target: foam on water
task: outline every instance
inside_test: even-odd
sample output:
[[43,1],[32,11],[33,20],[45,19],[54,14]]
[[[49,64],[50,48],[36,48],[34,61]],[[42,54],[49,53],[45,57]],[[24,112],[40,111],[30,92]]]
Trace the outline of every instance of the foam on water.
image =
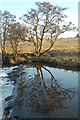
[[6,73],[6,74],[11,72],[13,69],[19,67],[17,66],[13,67],[0,68],[0,72],[2,72]]
[[5,77],[9,76],[3,71],[0,71],[0,78]]
[[17,66],[13,67],[0,68],[0,120],[2,117],[2,101],[6,98],[4,97],[8,96],[12,94],[13,86],[11,83],[13,83],[9,81],[8,74],[9,73],[15,68],[19,67]]
[[8,77],[8,73],[10,73],[13,69],[19,67],[17,66],[13,67],[0,68],[0,86],[5,85],[7,83]]

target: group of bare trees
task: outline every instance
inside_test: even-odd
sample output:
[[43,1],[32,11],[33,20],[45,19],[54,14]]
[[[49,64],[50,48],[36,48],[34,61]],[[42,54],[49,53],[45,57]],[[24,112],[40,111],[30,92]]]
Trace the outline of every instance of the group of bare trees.
[[2,28],[1,26],[2,30],[1,33],[2,37],[1,35],[2,39],[2,53],[5,54],[6,52],[5,48],[6,42],[9,38],[9,25],[13,22],[15,21],[15,16],[6,11],[4,11],[1,16],[1,24]]
[[17,49],[18,45],[21,40],[21,38],[26,37],[24,36],[25,32],[25,29],[26,27],[18,22],[16,20],[16,16],[11,14],[10,12],[6,11],[4,11],[1,15],[1,33],[2,47],[2,55],[5,55],[6,53],[6,43],[10,44],[14,54],[15,56],[17,53]]
[[[67,31],[74,30],[75,28],[73,24],[71,22],[67,23],[65,21],[67,17],[64,13],[65,10],[67,10],[67,8],[63,8],[56,6],[51,5],[49,2],[45,2],[41,3],[42,2],[36,2],[36,9],[32,9],[22,16],[20,19],[26,23],[28,27],[28,39],[27,41],[32,42],[34,43],[35,53],[39,56],[48,51],[51,49],[55,42],[58,37],[58,36]],[[5,49],[5,45],[6,41],[9,41],[11,45],[15,55],[16,53],[17,55],[17,47],[20,40],[26,40],[24,36],[22,35],[25,34],[25,31],[23,26],[22,28],[23,24],[22,26],[19,22],[16,22],[16,16],[11,14],[7,11],[4,11],[1,16],[2,19],[1,20],[2,25],[1,30],[2,28],[2,35],[1,33],[2,39],[2,50],[3,54],[6,53]],[[51,43],[49,47],[49,48],[42,52],[42,48],[43,40],[45,40],[45,36],[46,36],[50,39]],[[24,30],[24,33],[23,32]]]

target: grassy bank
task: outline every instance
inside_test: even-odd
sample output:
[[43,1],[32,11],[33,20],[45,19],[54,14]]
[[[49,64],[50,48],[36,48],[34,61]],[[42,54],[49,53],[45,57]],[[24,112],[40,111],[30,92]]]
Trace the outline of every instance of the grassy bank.
[[[14,58],[11,47],[10,46],[10,45],[8,45],[9,47],[8,48],[6,44],[6,46],[7,50],[6,48],[7,54],[5,59],[4,59],[6,64],[11,63],[9,64],[12,65],[19,64],[28,62],[32,63],[30,62],[37,62],[48,65],[55,67],[60,67],[68,69],[79,69],[80,65],[79,59],[78,55],[79,56],[78,44],[79,40],[78,38],[70,38],[68,39],[61,39],[57,40],[55,44],[51,49],[50,51],[39,57],[37,59],[33,56],[31,56],[31,53],[34,52],[34,48],[33,44],[28,42],[20,43],[18,49],[18,54],[15,58],[14,60]],[[49,47],[50,43],[50,41],[44,41],[43,44],[42,48],[42,52]],[[10,61],[8,62],[6,63],[6,61]]]
[[46,63],[51,66],[56,67],[68,69],[74,69],[79,70],[80,66],[80,63],[78,57],[78,53],[76,52],[69,52],[56,50],[55,51],[51,51],[46,54],[45,54],[41,57],[37,59],[39,60],[34,59],[32,60],[36,62],[37,61],[41,63],[45,63],[44,64]]

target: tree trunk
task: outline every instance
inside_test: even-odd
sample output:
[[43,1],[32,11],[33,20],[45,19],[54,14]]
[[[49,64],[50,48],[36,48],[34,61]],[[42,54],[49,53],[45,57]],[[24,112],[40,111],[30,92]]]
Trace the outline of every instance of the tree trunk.
[[43,33],[41,38],[41,42],[39,52],[39,56],[42,48],[42,45],[44,34],[45,27],[44,26]]
[[5,39],[3,42],[2,49],[2,53],[5,54],[6,53],[5,48]]
[[42,55],[50,50],[55,43],[56,39],[54,41],[49,48],[41,53],[39,54]]
[[16,57],[17,53],[17,43],[15,45],[14,54]]
[[4,39],[3,37],[2,49],[2,54],[4,55],[6,53],[5,46],[6,41],[5,30],[4,32],[4,37],[3,35]]

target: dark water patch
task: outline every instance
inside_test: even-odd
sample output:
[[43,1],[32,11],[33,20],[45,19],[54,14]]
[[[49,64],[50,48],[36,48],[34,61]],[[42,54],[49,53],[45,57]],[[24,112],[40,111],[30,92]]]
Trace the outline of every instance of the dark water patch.
[[10,101],[8,100],[12,99],[12,95],[7,97],[6,96],[5,101]]

